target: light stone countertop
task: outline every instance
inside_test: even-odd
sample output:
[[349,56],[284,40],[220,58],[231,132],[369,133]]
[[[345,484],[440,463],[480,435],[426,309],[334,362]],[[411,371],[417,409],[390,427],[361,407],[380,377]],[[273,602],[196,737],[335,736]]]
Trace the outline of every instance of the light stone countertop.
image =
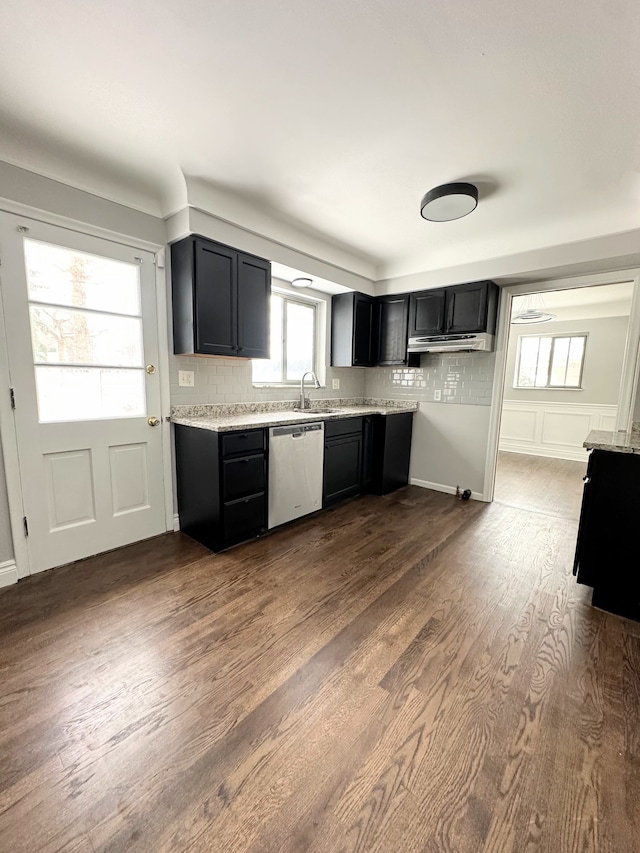
[[[250,404],[195,406],[175,406],[171,412],[171,423],[219,432],[322,421],[376,414],[389,415],[405,412],[413,412],[417,410],[417,402],[381,400],[367,400],[349,405],[342,400],[336,401],[330,400],[316,401],[313,407],[303,412],[294,409],[292,402],[273,404],[275,411],[267,403],[256,406]],[[331,408],[331,412],[317,410]]]
[[634,422],[631,431],[616,431],[594,430],[591,431],[584,442],[583,446],[590,450],[595,449],[623,453],[640,453],[640,422]]

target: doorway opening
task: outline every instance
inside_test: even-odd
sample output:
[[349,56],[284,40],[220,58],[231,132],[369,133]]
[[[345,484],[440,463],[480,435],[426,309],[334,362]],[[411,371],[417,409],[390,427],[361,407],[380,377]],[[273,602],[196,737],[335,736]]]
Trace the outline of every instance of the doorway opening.
[[582,496],[582,479],[586,472],[588,455],[582,444],[592,430],[615,430],[623,400],[622,384],[634,288],[634,281],[547,291],[542,293],[513,296],[505,356],[505,375],[502,399],[494,501],[528,510],[578,521]]

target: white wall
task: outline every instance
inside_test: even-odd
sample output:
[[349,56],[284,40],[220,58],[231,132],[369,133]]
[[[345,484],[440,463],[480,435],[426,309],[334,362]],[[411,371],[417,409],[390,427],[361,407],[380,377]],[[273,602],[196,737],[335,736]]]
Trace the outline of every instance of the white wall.
[[[563,403],[574,405],[596,404],[617,405],[628,325],[628,316],[597,319],[565,320],[533,325],[511,325],[506,369],[505,400]],[[578,334],[585,332],[589,334],[585,355],[582,390],[528,389],[513,388],[519,335]]]
[[477,499],[481,497],[484,484],[484,470],[489,427],[490,407],[468,405],[421,402],[414,418],[410,473],[411,483],[454,493],[458,484],[462,490],[469,488]]
[[[483,491],[484,472],[495,367],[495,353],[422,354],[419,368],[396,367],[367,369],[365,379],[365,397],[388,399],[409,399],[418,401],[419,408],[414,418],[410,475],[411,481],[424,487],[454,492],[457,485],[464,489],[468,488],[479,498]],[[435,400],[439,392],[440,400]]]

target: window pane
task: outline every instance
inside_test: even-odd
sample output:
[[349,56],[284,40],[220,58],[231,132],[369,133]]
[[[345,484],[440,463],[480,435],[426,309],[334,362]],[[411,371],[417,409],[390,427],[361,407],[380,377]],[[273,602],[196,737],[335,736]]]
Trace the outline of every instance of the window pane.
[[253,381],[259,383],[282,383],[282,326],[283,300],[281,296],[271,295],[270,345],[270,359],[257,359],[252,361],[252,369]]
[[550,385],[562,386],[565,384],[565,380],[569,348],[570,338],[566,337],[557,337],[555,340],[550,379]]
[[566,385],[569,387],[580,387],[580,383],[581,373],[586,341],[585,337],[573,337],[570,344],[566,377]]
[[30,310],[33,353],[35,363],[63,363],[143,367],[142,320],[136,317],[125,317],[31,304]]
[[536,374],[535,383],[535,387],[545,387],[548,383],[549,363],[551,348],[551,337],[540,337],[540,344],[537,370]]
[[144,369],[114,369],[37,366],[35,370],[40,423],[52,422],[90,420],[109,418],[145,417],[146,413],[145,378]]
[[93,255],[28,239],[24,242],[29,300],[134,315],[140,315],[139,269],[137,265]]
[[290,302],[286,302],[287,316],[287,339],[286,343],[287,351],[287,380],[296,380],[301,378],[304,372],[313,370],[314,326],[314,320],[315,312],[313,307]]
[[535,380],[539,347],[539,338],[535,337],[522,337],[520,340],[520,358],[518,378],[516,385],[524,387],[533,387],[535,384]]

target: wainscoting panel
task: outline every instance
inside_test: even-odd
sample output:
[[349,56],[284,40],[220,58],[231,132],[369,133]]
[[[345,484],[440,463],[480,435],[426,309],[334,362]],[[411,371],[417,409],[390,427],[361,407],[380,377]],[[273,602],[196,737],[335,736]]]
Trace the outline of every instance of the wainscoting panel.
[[585,460],[586,452],[582,445],[589,432],[594,429],[614,430],[618,407],[610,405],[592,405],[529,401],[525,402],[504,400],[499,444],[500,450],[580,461]]

